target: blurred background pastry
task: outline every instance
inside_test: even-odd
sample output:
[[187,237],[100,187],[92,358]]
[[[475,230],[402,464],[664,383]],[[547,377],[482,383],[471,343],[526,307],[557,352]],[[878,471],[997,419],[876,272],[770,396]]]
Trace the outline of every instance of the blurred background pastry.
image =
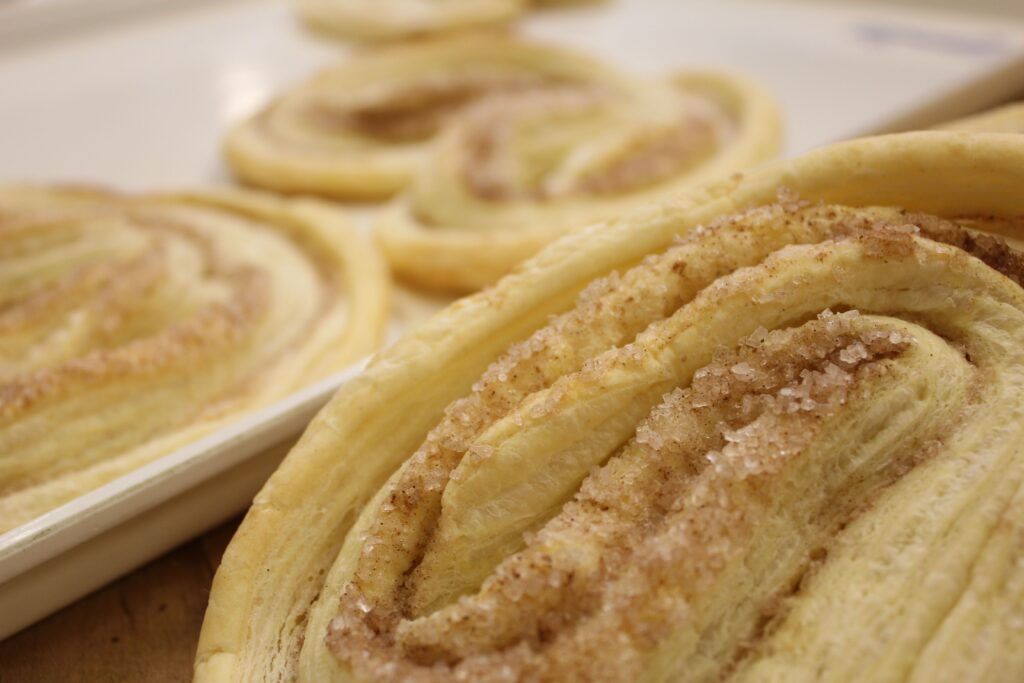
[[388,312],[389,282],[386,267],[372,245],[358,235],[336,209],[306,201],[287,202],[261,195],[227,191],[175,196],[130,197],[98,191],[25,186],[0,189],[0,532],[6,531],[91,489],[194,440],[254,409],[340,370],[374,350],[383,337]]
[[376,221],[376,236],[399,279],[432,289],[465,293],[491,284],[541,247],[565,234],[620,215],[627,210],[679,192],[689,185],[752,167],[775,156],[781,147],[782,117],[775,100],[762,86],[738,75],[704,72],[682,72],[659,82],[634,80],[626,89],[556,87],[490,98],[475,105],[444,131],[405,193]]
[[230,165],[243,181],[269,189],[344,199],[384,199],[405,187],[420,167],[425,166],[430,147],[444,128],[473,103],[501,93],[512,95],[550,88],[601,89],[620,94],[629,90],[628,77],[600,60],[552,46],[532,43],[501,35],[485,33],[383,47],[357,53],[344,62],[319,73],[279,97],[253,117],[234,126],[226,138],[225,148]]
[[581,2],[586,0],[296,0],[299,13],[312,27],[329,32],[340,37],[367,40],[396,39],[414,37],[432,33],[445,32],[504,24],[535,8]]

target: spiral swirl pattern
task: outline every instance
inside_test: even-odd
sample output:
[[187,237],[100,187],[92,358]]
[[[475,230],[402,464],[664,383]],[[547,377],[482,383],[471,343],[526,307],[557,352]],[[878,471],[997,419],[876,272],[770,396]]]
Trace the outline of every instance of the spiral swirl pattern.
[[86,190],[15,187],[0,189],[0,531],[8,530],[75,496],[194,439],[240,415],[343,367],[373,350],[381,336],[387,310],[388,273],[379,255],[335,210],[310,202],[285,202],[254,194],[231,192],[133,198]]
[[616,217],[630,208],[665,197],[690,184],[747,167],[776,154],[780,138],[777,108],[770,96],[753,83],[734,75],[692,72],[658,83],[637,82],[627,95],[591,89],[550,88],[490,98],[469,109],[443,132],[430,158],[404,194],[377,224],[377,237],[397,275],[424,287],[457,291],[474,290],[491,283],[555,238],[594,222]]
[[597,88],[622,96],[633,87],[629,79],[599,61],[556,48],[534,44],[499,35],[476,35],[433,40],[363,51],[339,66],[324,71],[279,97],[260,113],[232,129],[225,144],[228,161],[243,180],[256,186],[287,192],[299,192],[339,198],[381,198],[392,194],[407,185],[439,131],[470,103],[497,93],[513,93],[551,86]]
[[[197,660],[197,680],[792,681],[1017,681],[1024,670],[1024,287],[1024,140],[1012,135],[922,133],[858,141],[712,185],[557,242],[492,289],[459,302],[382,356],[361,380],[338,394],[254,503],[216,578]],[[285,529],[297,535],[283,547],[276,543]]]

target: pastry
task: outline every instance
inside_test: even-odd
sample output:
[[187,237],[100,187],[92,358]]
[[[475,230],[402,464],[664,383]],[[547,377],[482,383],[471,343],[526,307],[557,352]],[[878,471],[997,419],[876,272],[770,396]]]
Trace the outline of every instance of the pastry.
[[981,113],[969,116],[938,126],[937,129],[941,129],[958,131],[1020,133],[1024,133],[1024,101],[1001,106]]
[[396,39],[467,28],[504,24],[516,18],[534,6],[541,5],[564,4],[578,0],[372,0],[297,0],[299,13],[310,26],[342,37],[363,40]]
[[491,288],[457,302],[379,355],[362,377],[339,390],[255,500],[216,574],[195,663],[198,683],[268,680],[331,681],[1018,681],[1024,678],[1024,262],[1024,136],[921,131],[843,143],[788,162],[718,180],[555,242]]
[[283,192],[305,193],[337,198],[376,199],[388,196],[406,186],[441,127],[469,103],[489,94],[516,92],[545,86],[602,88],[613,94],[631,89],[630,79],[599,61],[570,52],[499,35],[480,34],[365,50],[337,67],[325,70],[279,97],[263,110],[231,130],[225,144],[226,157],[235,171],[246,183]]
[[686,185],[744,168],[776,155],[780,141],[780,120],[774,100],[756,84],[735,75],[696,72],[681,74],[665,83],[638,83],[626,94],[597,89],[546,89],[494,97],[474,105],[447,128],[409,188],[377,222],[377,238],[397,276],[416,285],[448,291],[470,291],[492,283],[518,263],[561,235],[679,191]]
[[85,188],[0,187],[0,532],[6,531],[249,412],[346,366],[375,349],[385,325],[389,284],[386,266],[370,243],[355,232],[337,210],[309,201],[288,202],[252,193],[229,191],[133,198]]

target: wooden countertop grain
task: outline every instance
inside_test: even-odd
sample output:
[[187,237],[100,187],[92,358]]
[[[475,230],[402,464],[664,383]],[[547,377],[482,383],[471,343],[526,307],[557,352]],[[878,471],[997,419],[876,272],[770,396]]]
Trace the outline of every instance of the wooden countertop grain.
[[191,680],[192,662],[213,575],[222,554],[240,520],[235,519],[180,547],[0,643],[0,683],[179,683]]

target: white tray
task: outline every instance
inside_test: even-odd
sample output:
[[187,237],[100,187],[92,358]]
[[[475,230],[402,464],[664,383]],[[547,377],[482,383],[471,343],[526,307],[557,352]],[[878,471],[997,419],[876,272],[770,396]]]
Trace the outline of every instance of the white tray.
[[360,372],[362,363],[264,409],[254,412],[233,425],[94,490],[0,537],[0,637],[17,631],[109,581],[244,508],[310,420],[344,381]]
[[[0,640],[245,509],[312,419],[340,386],[363,370],[368,357],[273,404],[251,412],[234,423],[85,494],[21,526],[0,535]],[[392,342],[401,332],[451,301],[446,297],[430,297],[398,289],[394,293],[387,337]]]
[[[224,126],[256,109],[278,89],[343,54],[343,47],[310,36],[297,25],[287,3],[270,0],[143,0],[0,0],[0,181],[85,181],[134,190],[169,189],[230,182],[218,154]],[[1024,90],[1024,29],[1014,23],[833,3],[720,0],[611,0],[591,7],[542,13],[523,23],[527,34],[591,49],[634,69],[662,73],[677,65],[721,66],[744,70],[776,90],[788,118],[787,155],[853,135],[931,123],[992,104]],[[232,427],[152,463],[0,537],[0,637],[4,637],[243,509],[307,422],[354,369],[335,376],[244,419]],[[400,311],[395,327],[398,331],[419,314]]]

